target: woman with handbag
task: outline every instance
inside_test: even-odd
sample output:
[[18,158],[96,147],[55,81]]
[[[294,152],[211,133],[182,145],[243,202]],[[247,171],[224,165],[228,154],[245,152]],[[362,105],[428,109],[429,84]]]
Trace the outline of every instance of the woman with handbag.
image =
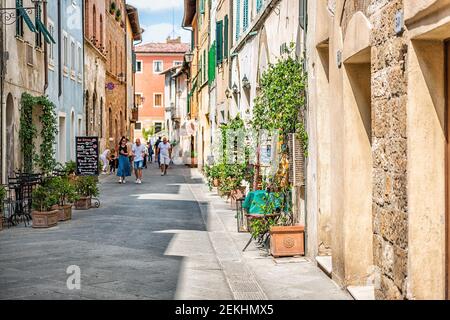
[[128,150],[127,143],[127,139],[124,137],[122,137],[119,143],[119,163],[117,175],[119,178],[119,183],[124,184],[126,183],[126,177],[131,176],[131,168],[129,158],[131,150]]

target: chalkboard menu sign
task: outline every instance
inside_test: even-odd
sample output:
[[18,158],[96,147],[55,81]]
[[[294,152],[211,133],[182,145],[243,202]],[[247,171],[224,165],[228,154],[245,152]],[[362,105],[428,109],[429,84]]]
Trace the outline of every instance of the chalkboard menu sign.
[[99,144],[98,137],[76,137],[76,176],[99,176],[99,165],[98,167],[99,159]]

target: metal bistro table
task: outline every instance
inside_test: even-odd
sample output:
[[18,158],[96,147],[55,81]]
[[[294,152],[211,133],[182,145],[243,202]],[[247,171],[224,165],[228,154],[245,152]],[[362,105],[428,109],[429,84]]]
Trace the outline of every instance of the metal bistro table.
[[41,174],[31,174],[19,172],[15,172],[15,177],[8,177],[8,188],[9,194],[7,199],[8,215],[7,220],[8,224],[13,226],[23,222],[27,227],[28,222],[32,220],[31,211],[32,213],[32,192],[36,186],[42,183],[42,178]]

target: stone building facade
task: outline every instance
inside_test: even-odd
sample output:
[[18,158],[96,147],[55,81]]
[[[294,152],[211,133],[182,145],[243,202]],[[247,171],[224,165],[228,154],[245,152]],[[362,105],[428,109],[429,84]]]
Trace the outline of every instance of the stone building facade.
[[[126,16],[125,1],[121,0],[113,2],[105,0],[107,5],[105,9],[107,34],[106,39],[107,57],[106,62],[106,105],[105,123],[106,137],[108,138],[107,147],[115,149],[121,136],[126,136],[129,131],[129,121],[127,107],[127,97],[126,68],[125,64],[126,58],[126,52],[125,48],[126,40],[125,18]],[[111,5],[115,2],[115,10]]]
[[[46,47],[44,42],[37,43],[36,33],[25,23],[23,19],[17,19],[13,24],[3,25],[2,30],[3,41],[2,46],[3,52],[0,52],[4,59],[2,72],[2,89],[1,122],[2,120],[1,145],[0,149],[2,165],[1,179],[2,183],[6,183],[9,176],[22,167],[23,159],[20,149],[19,131],[20,125],[20,110],[22,95],[25,92],[35,96],[40,96],[45,93],[45,89],[48,84],[46,76],[46,71],[47,67],[45,63]],[[7,0],[2,3],[4,8],[16,8],[16,0]],[[27,8],[34,7],[32,0],[24,0],[18,3]],[[32,22],[33,28],[35,21],[35,9],[26,12]],[[45,23],[48,15],[42,14],[42,22]],[[34,117],[37,123],[38,118]],[[39,110],[35,110],[37,115]]]
[[105,107],[106,97],[105,85],[107,52],[106,41],[105,22],[106,8],[104,0],[85,0],[84,11],[84,39],[85,49],[84,62],[85,66],[84,81],[84,101],[85,115],[84,128],[87,136],[95,136],[99,137],[100,145],[100,150],[104,150],[107,141],[104,120],[106,113]]
[[450,35],[450,6],[447,1],[433,0],[426,1],[382,0],[308,1],[309,24],[308,29],[309,109],[308,127],[311,137],[309,163],[317,163],[317,167],[308,165],[308,193],[307,244],[309,256],[331,255],[333,278],[341,285],[350,289],[354,286],[366,286],[376,299],[448,299],[449,221],[448,201],[449,197],[448,178],[449,159],[446,153],[448,146],[448,64],[449,48],[445,41]]

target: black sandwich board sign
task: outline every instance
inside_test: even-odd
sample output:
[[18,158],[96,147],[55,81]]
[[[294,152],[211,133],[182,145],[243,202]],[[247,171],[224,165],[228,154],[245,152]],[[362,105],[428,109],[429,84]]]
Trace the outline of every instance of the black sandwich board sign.
[[76,176],[99,176],[99,141],[98,137],[76,137]]

